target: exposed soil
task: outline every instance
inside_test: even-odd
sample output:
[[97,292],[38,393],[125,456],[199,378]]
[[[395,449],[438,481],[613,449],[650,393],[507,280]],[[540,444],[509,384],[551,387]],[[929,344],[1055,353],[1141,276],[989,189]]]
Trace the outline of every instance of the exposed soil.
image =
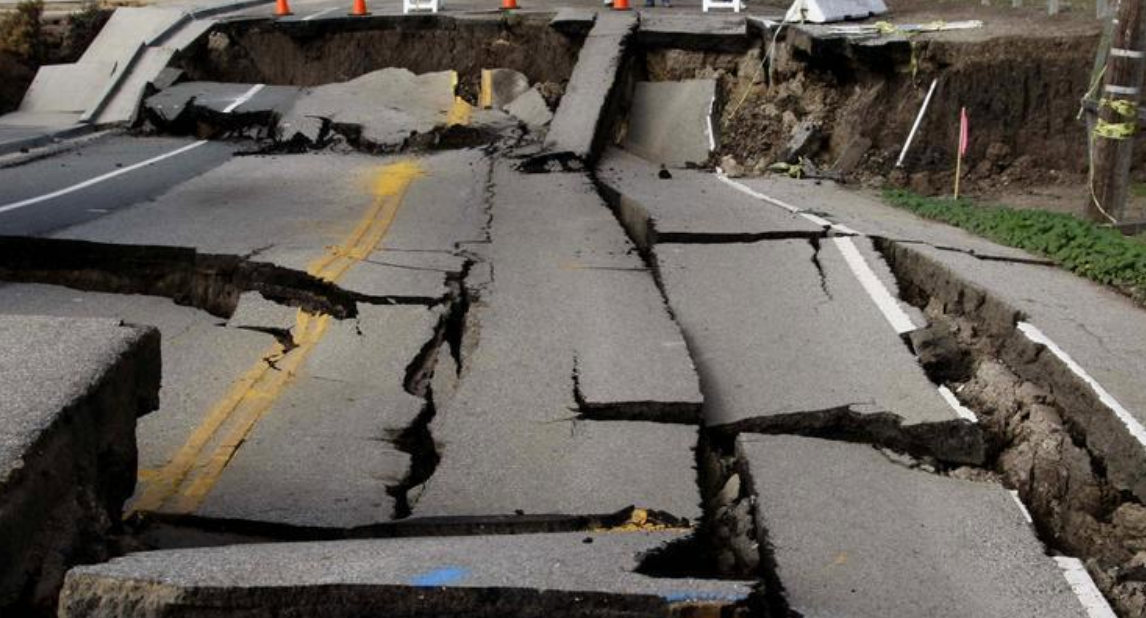
[[[1079,185],[1085,180],[1087,143],[1084,123],[1077,118],[1081,97],[1088,88],[1102,24],[1084,11],[1049,17],[1039,8],[984,7],[967,3],[938,3],[896,2],[887,18],[897,24],[980,19],[986,24],[982,29],[917,35],[906,40],[870,46],[812,38],[790,28],[780,35],[771,64],[762,63],[769,40],[741,55],[662,50],[646,51],[644,65],[648,79],[659,80],[718,77],[722,102],[719,155],[731,155],[747,174],[762,174],[776,161],[796,162],[805,156],[818,170],[841,170],[845,178],[878,188],[886,185],[905,186],[928,195],[951,190],[960,107],[966,107],[970,120],[970,145],[964,168],[964,188],[968,194],[994,197],[1034,187]],[[932,79],[939,84],[902,171],[892,169]],[[793,152],[788,143],[798,125],[812,125],[812,137],[801,151]],[[1136,174],[1146,167],[1146,140],[1136,150]]]
[[879,246],[896,276],[903,299],[925,311],[930,326],[912,336],[926,371],[933,380],[949,387],[965,405],[974,411],[988,441],[989,467],[1009,489],[1016,490],[1029,511],[1041,538],[1049,550],[1082,558],[1094,580],[1121,616],[1146,617],[1146,508],[1140,498],[1143,492],[1127,476],[1140,465],[1126,460],[1127,449],[1115,445],[1111,426],[1118,423],[1070,371],[1062,368],[1052,353],[1042,353],[1015,330],[1023,316],[901,243],[882,241]]
[[584,38],[561,34],[548,26],[548,19],[509,16],[461,20],[444,16],[408,17],[326,25],[321,22],[226,22],[183,54],[178,64],[191,80],[309,86],[346,80],[386,67],[405,68],[417,74],[453,69],[459,73],[458,94],[475,103],[482,69],[509,68],[525,74],[531,83],[547,83],[546,92],[558,92],[571,73]]

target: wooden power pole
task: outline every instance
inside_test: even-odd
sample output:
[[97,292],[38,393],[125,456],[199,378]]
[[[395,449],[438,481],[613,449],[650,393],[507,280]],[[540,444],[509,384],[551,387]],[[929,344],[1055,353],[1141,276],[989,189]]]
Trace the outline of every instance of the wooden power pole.
[[1093,197],[1088,204],[1087,214],[1093,220],[1106,222],[1122,219],[1127,198],[1133,141],[1138,121],[1138,106],[1146,61],[1146,34],[1143,30],[1143,4],[1146,0],[1120,0],[1116,10],[1110,48],[1106,61],[1098,112],[1098,119],[1093,132]]

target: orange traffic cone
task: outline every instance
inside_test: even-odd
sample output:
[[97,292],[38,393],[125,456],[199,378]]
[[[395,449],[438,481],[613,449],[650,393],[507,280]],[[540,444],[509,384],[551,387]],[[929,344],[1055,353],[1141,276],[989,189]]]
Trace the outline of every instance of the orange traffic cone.
[[613,0],[612,5],[613,10],[624,11],[630,10],[631,8],[628,0]]
[[502,0],[501,5],[501,10],[515,10],[519,8],[516,0]]
[[366,8],[365,0],[354,0],[351,12],[348,14],[351,16],[366,16],[370,15]]
[[277,0],[275,9],[274,14],[277,17],[281,17],[288,16],[292,15],[289,5],[288,0]]

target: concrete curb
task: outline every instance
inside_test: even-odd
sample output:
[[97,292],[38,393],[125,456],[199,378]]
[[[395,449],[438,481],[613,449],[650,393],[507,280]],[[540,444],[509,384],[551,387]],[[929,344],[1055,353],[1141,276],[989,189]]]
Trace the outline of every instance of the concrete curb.
[[86,124],[74,125],[58,130],[50,130],[41,135],[4,142],[0,142],[0,156],[16,153],[34,148],[46,146],[56,142],[80,137],[96,131],[103,128],[100,124]]

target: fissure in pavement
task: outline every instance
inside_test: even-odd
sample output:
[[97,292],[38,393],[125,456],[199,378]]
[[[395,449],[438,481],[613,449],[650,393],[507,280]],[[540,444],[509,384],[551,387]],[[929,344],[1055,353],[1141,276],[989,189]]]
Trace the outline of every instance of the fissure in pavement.
[[1146,507],[1127,484],[1111,478],[1111,466],[1125,467],[1134,463],[1118,460],[1129,453],[1112,444],[1102,419],[1111,416],[1086,385],[1049,353],[1025,339],[1016,326],[1026,317],[979,289],[956,278],[908,244],[883,239],[875,244],[891,266],[906,300],[924,311],[932,325],[914,336],[926,372],[937,382],[946,385],[979,419],[987,440],[986,469],[997,475],[1003,484],[1016,491],[1031,515],[1040,537],[1049,549],[1082,558],[1094,580],[1121,615],[1136,616],[1146,613]]
[[0,281],[59,285],[80,290],[120,294],[139,294],[166,297],[178,304],[197,308],[226,319],[234,313],[243,292],[258,292],[266,299],[311,313],[346,319],[356,317],[358,303],[384,305],[437,305],[443,299],[415,296],[368,295],[350,291],[308,273],[235,255],[201,253],[192,248],[163,246],[114,244],[64,239],[18,237],[0,237]]

